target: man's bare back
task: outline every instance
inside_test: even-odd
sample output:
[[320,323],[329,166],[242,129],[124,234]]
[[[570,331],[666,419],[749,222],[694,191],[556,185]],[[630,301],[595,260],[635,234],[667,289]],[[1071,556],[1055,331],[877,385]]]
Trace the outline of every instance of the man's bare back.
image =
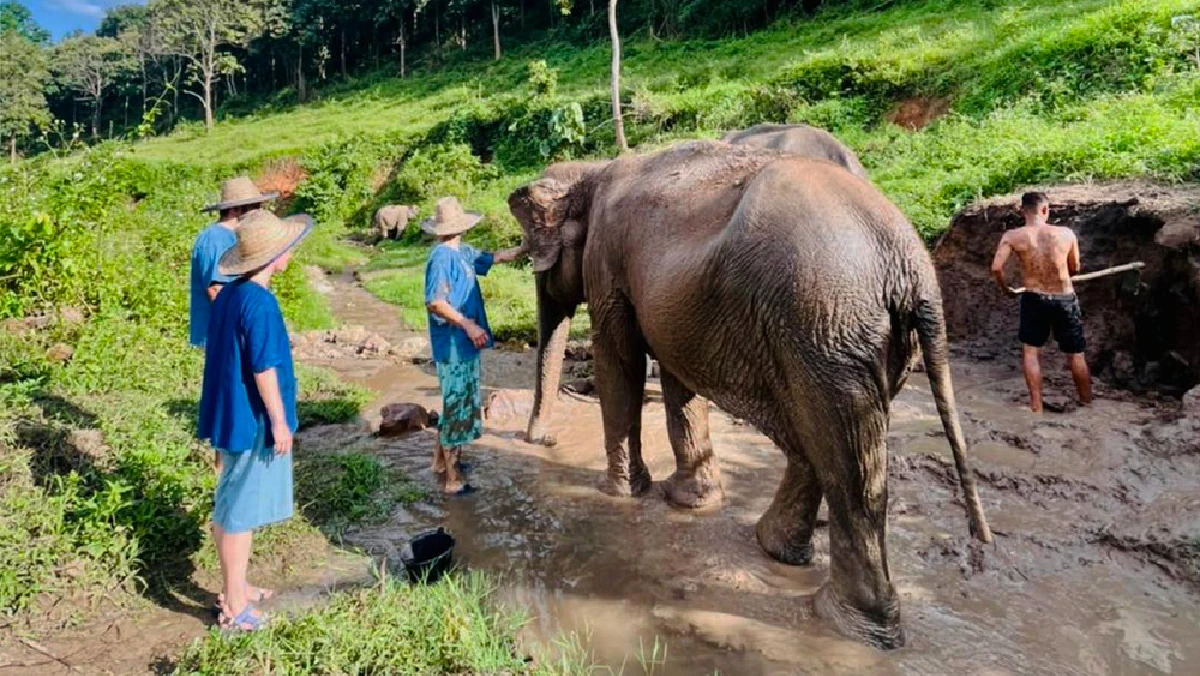
[[1026,226],[1004,233],[991,266],[993,277],[1002,291],[1012,293],[1005,280],[1004,269],[1008,259],[1014,251],[1021,262],[1025,290],[1019,300],[1020,324],[1018,336],[1023,345],[1023,369],[1031,395],[1031,408],[1035,413],[1042,410],[1042,379],[1038,353],[1052,334],[1065,354],[1081,400],[1085,405],[1091,401],[1090,375],[1083,354],[1086,348],[1081,310],[1070,278],[1081,270],[1078,240],[1069,228],[1048,225],[1050,200],[1044,193],[1026,193],[1022,198],[1021,210],[1026,220]]
[[1022,284],[1029,291],[1050,294],[1068,294],[1074,292],[1070,277],[1079,271],[1079,254],[1077,238],[1069,228],[1047,225],[1028,225],[1008,232],[1003,236],[998,253],[998,257],[1002,254],[1007,258],[1006,248],[1017,254],[1022,266]]

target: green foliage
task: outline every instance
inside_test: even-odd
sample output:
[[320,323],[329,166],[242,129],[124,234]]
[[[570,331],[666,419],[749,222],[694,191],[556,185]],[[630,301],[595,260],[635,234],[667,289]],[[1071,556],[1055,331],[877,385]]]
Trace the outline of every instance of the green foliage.
[[50,75],[45,51],[16,30],[0,28],[0,140],[9,142],[11,150],[15,150],[16,142],[30,135],[36,127],[47,125],[51,120],[44,92],[50,80]]
[[387,520],[396,504],[409,504],[422,498],[425,494],[421,487],[409,481],[403,472],[383,466],[375,456],[352,452],[339,455],[305,455],[297,459],[296,474],[297,491],[306,497],[301,509],[305,517],[337,541],[348,527]]
[[528,68],[528,84],[531,94],[535,97],[550,99],[554,98],[557,90],[558,78],[558,71],[549,67],[544,59],[529,61]]
[[50,38],[50,33],[37,24],[28,8],[16,0],[4,0],[0,5],[0,34],[14,33],[27,41],[37,44],[46,44]]
[[[144,589],[154,597],[187,580],[204,539],[215,478],[209,464],[213,452],[196,441],[194,424],[202,354],[187,345],[189,253],[194,236],[208,221],[198,210],[218,183],[214,174],[192,167],[133,160],[122,149],[102,146],[56,163],[28,162],[0,171],[0,224],[0,289],[5,317],[73,307],[86,316],[82,324],[59,324],[22,336],[0,330],[0,574],[0,609],[42,629],[71,619],[44,612],[62,598],[96,598]],[[301,425],[353,420],[367,395],[320,371],[299,369]],[[292,329],[328,326],[331,319],[323,300],[306,286],[301,264],[277,278],[280,302]],[[55,341],[75,348],[67,364],[52,363],[45,354]],[[262,553],[270,557],[272,546],[294,546],[295,537],[264,539]],[[302,523],[285,529],[293,535],[313,530]],[[298,262],[306,261],[306,244],[298,251]]]
[[475,187],[496,178],[498,173],[496,167],[483,164],[467,145],[457,143],[449,145],[435,145],[417,149],[407,157],[396,174],[392,193],[398,202],[416,204],[431,203],[442,197],[455,196],[463,200],[469,200]]
[[385,576],[372,588],[333,594],[328,603],[309,613],[273,622],[266,630],[227,638],[215,632],[192,644],[177,663],[175,674],[228,675],[272,673],[281,675],[322,674],[391,674],[415,676],[429,674],[591,674],[590,662],[578,642],[565,643],[557,660],[525,662],[515,639],[524,618],[492,609],[492,583],[479,573],[464,575],[451,575],[432,585],[409,585]]

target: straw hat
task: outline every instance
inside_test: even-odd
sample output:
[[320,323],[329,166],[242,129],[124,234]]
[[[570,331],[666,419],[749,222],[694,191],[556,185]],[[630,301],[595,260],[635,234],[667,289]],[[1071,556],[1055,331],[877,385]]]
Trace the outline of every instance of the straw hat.
[[436,236],[450,236],[462,233],[477,225],[483,217],[480,213],[466,212],[455,197],[446,197],[438,200],[436,208],[436,213],[434,219],[426,219],[421,223],[421,227],[426,233]]
[[263,194],[249,177],[242,176],[224,181],[221,187],[221,197],[220,202],[206,206],[201,211],[220,211],[237,207],[261,204],[277,197],[279,193],[275,192]]
[[257,209],[242,217],[237,232],[236,244],[223,255],[217,268],[222,275],[239,276],[261,269],[295,246],[312,229],[312,218],[305,213],[281,219],[264,209]]

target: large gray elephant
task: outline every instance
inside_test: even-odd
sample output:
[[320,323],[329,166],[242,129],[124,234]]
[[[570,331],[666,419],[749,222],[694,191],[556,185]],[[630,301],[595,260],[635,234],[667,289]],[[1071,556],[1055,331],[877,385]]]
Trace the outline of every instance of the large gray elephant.
[[855,153],[827,131],[803,124],[788,125],[774,124],[760,124],[741,131],[728,132],[722,140],[727,143],[757,148],[777,150],[792,154],[830,161],[843,167],[859,178],[869,181],[869,177]]
[[540,335],[536,400],[529,428],[529,441],[544,441],[572,314],[585,301],[592,321],[596,380],[602,411],[607,467],[603,490],[616,495],[642,494],[653,484],[641,454],[641,419],[647,355],[659,360],[669,436],[678,467],[662,486],[671,502],[691,508],[721,500],[722,488],[708,428],[708,400],[755,425],[784,451],[788,463],[774,501],[757,525],[757,539],[769,555],[788,564],[809,564],[818,508],[823,498],[830,504],[831,575],[814,600],[818,612],[845,633],[886,648],[904,644],[897,596],[890,579],[886,548],[887,472],[886,435],[891,401],[904,384],[919,343],[958,470],[973,535],[985,542],[991,538],[968,467],[951,384],[940,295],[934,270],[921,240],[902,214],[874,188],[835,165],[776,152],[702,140],[650,155],[625,157],[608,163],[554,165],[541,179],[510,194],[509,207],[523,227],[535,269]]

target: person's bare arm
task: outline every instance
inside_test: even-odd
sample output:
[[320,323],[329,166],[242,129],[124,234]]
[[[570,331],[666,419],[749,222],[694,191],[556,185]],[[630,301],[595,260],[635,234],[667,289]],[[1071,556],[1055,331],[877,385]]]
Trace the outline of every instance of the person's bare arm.
[[454,308],[451,304],[444,300],[435,300],[427,305],[428,311],[445,320],[452,325],[462,329],[467,333],[468,337],[476,347],[482,349],[487,343],[487,333],[474,322],[466,318]]
[[287,419],[280,391],[276,370],[272,368],[254,375],[255,381],[260,395],[266,408],[270,422],[275,451],[277,455],[287,454],[292,450],[293,438]]
[[1012,252],[1012,247],[1008,234],[1005,234],[1002,238],[998,247],[991,267],[992,275],[998,286],[1005,294],[1011,295],[1011,291],[1006,282],[1004,276],[1004,269],[1008,259]]
[[523,243],[521,246],[516,247],[500,251],[493,253],[493,263],[505,263],[515,261],[523,256],[527,253],[527,249]]
[[1073,276],[1079,273],[1081,268],[1081,264],[1078,240],[1072,231],[1070,234],[1071,242],[1071,249],[1067,260],[1069,274]]

